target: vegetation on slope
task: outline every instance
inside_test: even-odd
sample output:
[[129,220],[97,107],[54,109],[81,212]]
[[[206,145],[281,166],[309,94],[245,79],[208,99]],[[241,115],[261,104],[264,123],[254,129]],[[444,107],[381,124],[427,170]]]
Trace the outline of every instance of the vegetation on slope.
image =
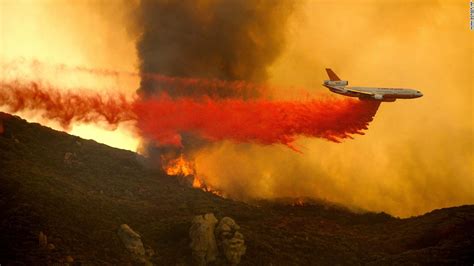
[[[17,117],[1,114],[4,130],[0,135],[0,264],[48,264],[66,261],[66,256],[71,256],[76,264],[123,264],[134,263],[117,236],[117,228],[124,222],[141,234],[144,243],[156,252],[151,261],[158,265],[191,264],[188,231],[193,215],[212,212],[219,218],[230,215],[240,226],[247,245],[247,254],[242,257],[242,265],[334,265],[413,263],[425,264],[442,263],[473,264],[474,257],[474,205],[438,210],[422,216],[408,219],[397,219],[383,213],[354,213],[344,208],[317,202],[310,202],[301,206],[293,206],[289,200],[275,201],[256,201],[250,204],[221,198],[203,191],[182,186],[174,179],[150,167],[146,159],[132,152],[112,148],[89,140],[85,140],[35,124],[31,124]],[[55,248],[51,250],[40,248],[38,244],[38,232],[44,232]]]

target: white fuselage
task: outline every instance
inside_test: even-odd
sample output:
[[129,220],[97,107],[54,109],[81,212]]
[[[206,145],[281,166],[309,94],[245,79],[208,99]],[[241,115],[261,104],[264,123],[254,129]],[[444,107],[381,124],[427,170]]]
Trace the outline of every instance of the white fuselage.
[[346,81],[330,81],[326,80],[323,85],[328,88],[332,92],[347,96],[353,97],[357,97],[362,100],[390,101],[394,101],[397,99],[408,99],[417,98],[423,96],[421,92],[413,89],[401,88],[389,88],[367,87],[353,87],[345,86],[349,83]]

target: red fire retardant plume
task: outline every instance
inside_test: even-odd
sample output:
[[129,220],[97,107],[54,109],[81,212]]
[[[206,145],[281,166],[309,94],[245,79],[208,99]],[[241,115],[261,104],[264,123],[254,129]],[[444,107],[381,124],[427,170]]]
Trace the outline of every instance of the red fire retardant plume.
[[126,100],[125,96],[120,94],[106,95],[80,90],[61,91],[48,84],[39,82],[23,82],[16,80],[15,81],[5,82],[0,81],[0,106],[7,106],[10,112],[15,112],[27,110],[38,112],[46,119],[53,120],[59,122],[63,128],[69,128],[70,124],[74,122],[85,123],[96,123],[105,122],[114,128],[121,122],[135,120],[136,118],[132,110],[132,103]]
[[63,92],[49,85],[36,82],[24,83],[17,81],[0,82],[0,106],[6,106],[13,112],[28,110],[40,112],[44,118],[57,121],[66,129],[72,122],[87,123],[98,123],[105,122],[112,126],[127,121],[136,121],[137,131],[147,138],[154,140],[159,146],[181,146],[181,133],[191,133],[209,141],[231,140],[238,142],[254,142],[266,145],[280,143],[295,149],[291,144],[298,136],[317,137],[337,142],[354,134],[362,134],[377,111],[379,103],[371,101],[361,101],[348,98],[318,99],[306,101],[273,101],[257,99],[247,100],[236,98],[227,99],[205,98],[172,98],[165,96],[144,99],[128,100],[121,94],[109,95],[69,91]]
[[343,99],[336,99],[314,100],[302,102],[288,101],[279,102],[263,100],[222,99],[218,100],[210,99],[198,101],[190,98],[182,98],[173,100],[168,97],[161,97],[157,98],[139,101],[134,104],[134,111],[137,117],[137,125],[142,134],[148,138],[154,139],[158,144],[181,146],[181,140],[180,133],[190,132],[210,141],[231,140],[238,142],[255,142],[267,145],[278,143],[284,144],[294,149],[291,144],[297,136],[318,137],[337,142],[341,139],[348,138],[352,134],[363,134],[362,130],[366,129],[378,109],[379,103],[371,101],[361,101],[347,98]]

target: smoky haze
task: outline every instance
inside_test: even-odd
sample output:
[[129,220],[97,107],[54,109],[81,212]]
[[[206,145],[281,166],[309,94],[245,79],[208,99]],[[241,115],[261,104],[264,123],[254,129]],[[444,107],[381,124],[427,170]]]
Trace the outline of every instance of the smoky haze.
[[383,211],[403,217],[422,214],[437,208],[474,203],[473,108],[473,34],[469,30],[466,13],[468,8],[465,1],[356,1],[350,2],[308,1],[295,12],[288,25],[287,49],[270,68],[270,84],[313,88],[309,93],[327,92],[320,84],[327,77],[324,68],[331,67],[343,79],[347,79],[352,85],[414,88],[424,92],[424,97],[413,100],[400,100],[393,103],[382,103],[366,135],[336,145],[316,139],[303,139],[296,143],[303,147],[303,155],[287,153],[283,147],[275,146],[262,147],[229,142],[208,147],[196,156],[197,172],[205,177],[210,185],[227,192],[234,198],[264,197],[262,198],[309,196],[375,211]]
[[[84,86],[102,92],[111,89],[133,94],[140,85],[151,93],[155,91],[170,91],[163,83],[147,85],[146,72],[161,72],[176,76],[250,80],[283,87],[292,86],[311,88],[309,93],[330,95],[320,82],[326,78],[324,67],[331,67],[341,77],[356,85],[416,88],[425,94],[421,99],[382,103],[366,135],[337,144],[318,139],[302,139],[296,142],[303,154],[295,153],[283,145],[265,146],[230,142],[206,144],[200,150],[194,150],[198,175],[206,179],[206,183],[236,198],[299,196],[309,196],[376,211],[383,211],[402,216],[418,215],[437,208],[474,203],[473,108],[473,33],[469,31],[468,6],[464,0],[420,1],[365,0],[361,1],[310,1],[294,3],[283,1],[173,1],[152,2],[124,1],[75,1],[74,5],[52,4],[48,1],[1,1],[2,15],[0,61],[19,57],[36,58],[43,62],[129,71],[135,71],[138,65],[144,78],[116,82],[112,79],[71,75],[51,75],[54,81],[71,87]],[[128,134],[128,128],[113,132],[101,131],[96,127],[75,124],[71,133],[118,147],[135,150],[139,137]],[[272,94],[285,99],[295,97],[296,90],[280,91]],[[247,20],[243,13],[249,5],[260,7],[246,13],[255,15]],[[234,17],[228,17],[219,11],[226,3]],[[176,95],[186,95],[195,89],[190,86]],[[239,17],[241,26],[228,24]],[[198,38],[219,35],[225,39]],[[206,94],[210,92],[203,89],[199,93]],[[231,92],[229,96],[242,96]]]

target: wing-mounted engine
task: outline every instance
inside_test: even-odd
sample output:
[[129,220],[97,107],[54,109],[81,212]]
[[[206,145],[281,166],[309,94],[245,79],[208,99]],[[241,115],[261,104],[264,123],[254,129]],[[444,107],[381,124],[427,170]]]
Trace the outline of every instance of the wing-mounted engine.
[[379,94],[376,94],[372,97],[376,100],[380,100],[380,101],[384,99],[383,95]]
[[396,101],[396,98],[387,98],[380,94],[376,94],[372,96],[359,96],[359,99],[363,101],[373,101],[388,102],[392,102]]
[[397,99],[395,98],[390,98],[386,97],[383,95],[379,94],[375,94],[373,97],[374,99],[378,101],[389,102],[393,102]]
[[348,81],[346,80],[325,80],[324,83],[324,85],[331,86],[337,86],[335,87],[342,86],[346,86],[348,85]]

